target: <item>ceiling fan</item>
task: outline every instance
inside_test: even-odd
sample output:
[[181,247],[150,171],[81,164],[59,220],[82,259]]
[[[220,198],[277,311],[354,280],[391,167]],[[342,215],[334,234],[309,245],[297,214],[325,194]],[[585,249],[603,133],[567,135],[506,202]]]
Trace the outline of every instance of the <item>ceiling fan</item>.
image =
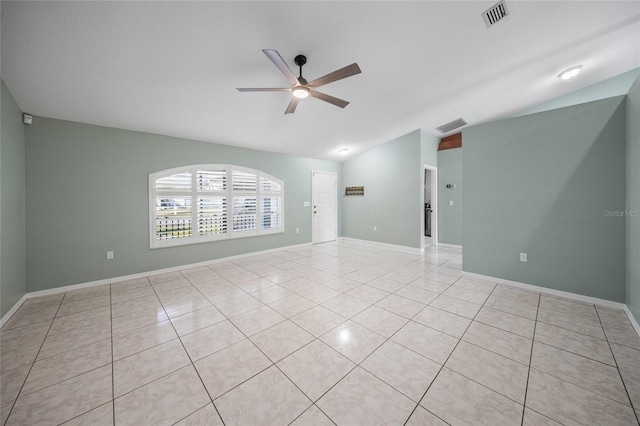
[[347,106],[349,102],[323,93],[316,90],[318,87],[361,73],[359,66],[355,63],[342,68],[310,82],[302,77],[302,67],[307,63],[307,58],[303,55],[295,56],[294,63],[300,67],[300,76],[296,77],[292,71],[277,51],[272,49],[262,49],[263,52],[276,66],[282,72],[292,85],[290,88],[236,88],[241,92],[291,91],[293,96],[284,114],[293,113],[298,105],[299,100],[311,96],[342,108]]

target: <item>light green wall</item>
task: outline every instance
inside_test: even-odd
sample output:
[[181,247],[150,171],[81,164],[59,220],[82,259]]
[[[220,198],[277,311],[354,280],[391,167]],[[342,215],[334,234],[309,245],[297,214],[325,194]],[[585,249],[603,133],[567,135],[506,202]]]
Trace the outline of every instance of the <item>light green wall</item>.
[[626,99],[627,117],[627,142],[626,161],[627,177],[626,210],[630,214],[626,216],[626,224],[627,228],[626,237],[626,303],[636,320],[640,323],[640,190],[640,78],[637,78]]
[[440,139],[437,137],[423,130],[420,130],[421,150],[421,161],[423,165],[426,165],[436,167],[438,166],[438,147]]
[[26,292],[25,261],[25,143],[24,126],[22,122],[22,112],[3,81],[1,81],[1,98],[0,125],[1,129],[0,144],[0,301],[0,317],[4,316],[20,299]]
[[[27,200],[27,288],[30,292],[187,264],[256,251],[311,242],[311,208],[303,206],[304,201],[311,201],[311,170],[340,172],[340,164],[336,163],[136,132],[38,117],[34,117],[34,124],[26,128]],[[149,246],[148,215],[148,174],[169,168],[200,163],[235,164],[265,171],[285,182],[285,233],[279,234],[152,250]],[[115,260],[106,260],[107,250],[114,250]]]
[[[343,196],[343,236],[353,238],[417,248],[421,248],[422,226],[423,170],[421,148],[421,130],[417,130],[371,150],[342,163],[343,186],[365,186],[365,196]],[[377,231],[373,231],[373,226],[377,226]]]
[[[598,101],[472,127],[463,130],[464,150],[463,162],[464,184],[463,244],[464,248],[463,270],[471,272],[614,301],[623,302],[625,297],[625,217],[608,217],[604,211],[625,211],[625,175],[626,117],[624,95]],[[520,252],[528,252],[528,263],[519,262]]]
[[[438,204],[439,208],[438,225],[438,238],[440,243],[458,245],[462,245],[462,240],[463,192],[463,181],[462,164],[463,148],[455,148],[437,152],[438,164]],[[456,188],[446,188],[447,184],[456,185]],[[450,205],[450,201],[453,201],[453,206]]]
[[593,84],[584,88],[553,99],[520,112],[513,117],[526,115],[593,101],[609,97],[626,95],[640,74],[640,68],[636,68],[613,77]]

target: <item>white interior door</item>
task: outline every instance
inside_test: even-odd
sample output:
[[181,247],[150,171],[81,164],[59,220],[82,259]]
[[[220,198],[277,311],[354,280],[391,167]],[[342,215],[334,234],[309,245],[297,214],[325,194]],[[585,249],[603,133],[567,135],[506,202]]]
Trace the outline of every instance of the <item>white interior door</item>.
[[312,176],[312,240],[314,244],[337,240],[337,174],[328,172],[319,172],[313,171]]

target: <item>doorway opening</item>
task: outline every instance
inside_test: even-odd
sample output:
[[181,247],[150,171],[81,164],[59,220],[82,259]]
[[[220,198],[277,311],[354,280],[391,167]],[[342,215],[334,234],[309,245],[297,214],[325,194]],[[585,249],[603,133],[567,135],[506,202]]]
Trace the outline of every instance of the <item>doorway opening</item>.
[[436,167],[424,165],[424,170],[422,178],[422,185],[423,189],[422,198],[424,207],[421,216],[422,216],[421,239],[422,239],[421,248],[424,249],[430,247],[434,247],[438,245],[438,207],[437,202],[438,198],[437,169]]

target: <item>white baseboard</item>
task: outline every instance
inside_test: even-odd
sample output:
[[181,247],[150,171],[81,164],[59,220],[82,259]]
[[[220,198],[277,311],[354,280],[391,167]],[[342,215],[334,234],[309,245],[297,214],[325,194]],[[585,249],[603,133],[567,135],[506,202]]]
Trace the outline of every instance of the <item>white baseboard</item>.
[[440,247],[451,248],[458,249],[462,249],[463,247],[462,245],[458,245],[445,243],[438,243],[437,246]]
[[3,326],[27,299],[28,299],[27,294],[25,294],[14,305],[1,319],[0,317],[0,328]]
[[627,306],[625,304],[624,309],[628,318],[636,332],[640,337],[640,326],[638,322]]
[[6,323],[17,310],[27,299],[52,295],[74,290],[119,282],[149,276],[178,271],[190,268],[209,265],[253,256],[260,255],[304,247],[312,245],[309,243],[299,244],[264,250],[225,257],[206,261],[182,265],[145,272],[138,273],[98,280],[49,289],[26,293],[0,320],[0,327]]
[[619,310],[625,310],[626,306],[624,303],[618,302],[587,296],[577,294],[524,283],[498,278],[479,274],[462,271],[462,275],[467,277],[490,281],[523,289],[552,295],[587,303],[594,304]]
[[412,247],[392,244],[379,242],[368,240],[358,239],[347,237],[339,237],[338,240],[342,241],[358,243],[390,249],[404,252],[412,254],[422,254],[423,251],[421,249]]
[[626,314],[628,319],[638,335],[640,337],[640,325],[626,304],[598,298],[542,287],[503,279],[479,274],[462,271],[462,275],[468,277],[491,281],[527,290],[548,294],[582,302],[584,302],[618,310],[623,310]]

